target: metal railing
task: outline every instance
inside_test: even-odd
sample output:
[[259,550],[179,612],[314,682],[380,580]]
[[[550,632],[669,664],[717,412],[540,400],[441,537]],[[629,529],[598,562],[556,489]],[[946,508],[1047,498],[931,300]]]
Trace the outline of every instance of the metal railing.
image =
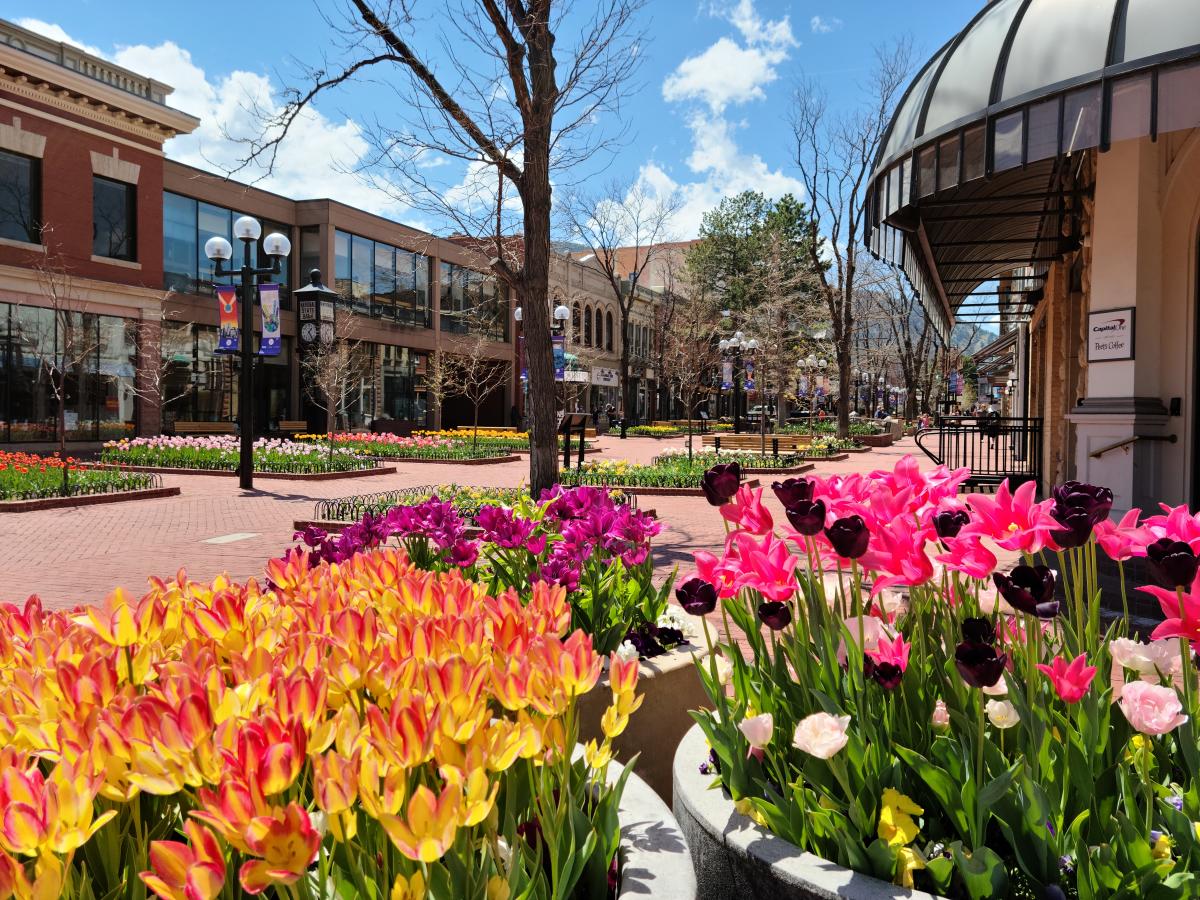
[[996,486],[1007,479],[1012,487],[1030,481],[1036,482],[1039,493],[1042,488],[1043,421],[1039,418],[944,417],[933,427],[918,431],[915,439],[919,448],[933,461],[953,469],[965,467],[971,469],[971,475],[965,484],[969,486]]
[[[436,493],[441,499],[454,502],[457,510],[465,518],[471,518],[487,500],[474,502],[460,495],[461,487],[454,485],[428,485],[391,491],[320,500],[315,504],[314,521],[359,521],[368,513],[378,516],[395,507],[418,504]],[[487,493],[495,495],[497,500],[511,504],[527,493],[526,488],[489,488]],[[636,497],[623,493],[616,501],[636,508]]]

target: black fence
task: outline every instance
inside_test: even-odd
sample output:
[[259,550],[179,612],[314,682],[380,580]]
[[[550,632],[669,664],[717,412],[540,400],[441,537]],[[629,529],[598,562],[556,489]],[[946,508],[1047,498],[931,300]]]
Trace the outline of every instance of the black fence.
[[[428,485],[397,490],[321,500],[315,504],[314,516],[316,521],[358,521],[368,513],[378,516],[395,507],[418,504],[436,493],[441,500],[452,502],[459,514],[468,519],[473,517],[483,505],[496,502],[512,505],[527,494],[527,488],[486,488],[486,497],[476,496],[472,488],[455,485]],[[636,507],[636,497],[625,493],[616,498],[617,502]]]
[[1040,493],[1044,487],[1041,468],[1043,441],[1043,421],[1039,418],[990,418],[984,417],[943,417],[936,426],[918,431],[915,439],[918,446],[929,458],[952,469],[968,467],[972,474],[965,484],[976,487],[995,487],[1007,478],[1012,488],[1032,480]]

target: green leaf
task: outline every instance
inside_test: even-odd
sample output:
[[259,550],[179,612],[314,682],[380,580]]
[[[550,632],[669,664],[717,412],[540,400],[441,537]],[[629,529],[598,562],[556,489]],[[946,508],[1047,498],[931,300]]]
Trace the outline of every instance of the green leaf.
[[1008,896],[1008,877],[1001,858],[988,847],[979,847],[968,857],[959,847],[955,847],[952,852],[956,868],[971,900],[986,900],[986,898],[1004,898]]

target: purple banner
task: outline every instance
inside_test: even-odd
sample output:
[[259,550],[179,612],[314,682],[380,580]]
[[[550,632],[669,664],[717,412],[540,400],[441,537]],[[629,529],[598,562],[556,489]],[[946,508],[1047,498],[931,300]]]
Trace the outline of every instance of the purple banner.
[[279,355],[281,348],[279,305],[279,284],[265,283],[259,286],[260,305],[262,321],[262,331],[259,354],[263,356],[272,355]]

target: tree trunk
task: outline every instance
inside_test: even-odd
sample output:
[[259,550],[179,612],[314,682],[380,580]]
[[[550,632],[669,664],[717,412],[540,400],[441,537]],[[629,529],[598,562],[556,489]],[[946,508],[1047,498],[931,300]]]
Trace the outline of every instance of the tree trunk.
[[851,382],[852,359],[849,346],[842,346],[840,341],[836,352],[839,377],[839,395],[837,409],[837,437],[847,439],[850,433],[850,397],[847,389]]
[[472,447],[472,454],[474,455],[477,451],[477,446],[479,423],[479,413],[480,403],[476,402],[474,405],[473,430]]
[[523,234],[525,251],[521,297],[530,400],[526,412],[530,438],[530,492],[535,498],[556,483],[558,471],[556,447],[555,385],[548,299],[551,195],[548,172],[548,130],[535,141],[530,141],[527,129],[525,172],[521,193],[524,204]]

